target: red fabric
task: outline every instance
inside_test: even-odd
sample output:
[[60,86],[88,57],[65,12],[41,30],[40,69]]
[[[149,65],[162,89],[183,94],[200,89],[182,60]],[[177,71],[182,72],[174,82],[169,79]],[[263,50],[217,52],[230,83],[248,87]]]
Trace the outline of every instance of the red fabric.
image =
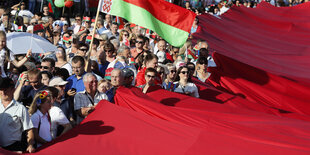
[[276,8],[267,3],[263,2],[255,9],[250,9],[243,7],[233,7],[219,19],[209,15],[198,16],[202,29],[193,34],[195,38],[203,39],[208,41],[210,49],[216,51],[214,55],[214,59],[218,67],[211,72],[210,82],[219,88],[224,89],[234,94],[238,94],[244,96],[247,100],[265,105],[269,107],[304,115],[310,115],[310,60],[310,24],[310,2],[296,7]]
[[172,61],[173,62],[174,62],[173,57],[168,53],[170,52],[166,52],[166,57],[167,59]]
[[[121,87],[117,89],[115,97],[115,105],[103,100],[97,105],[95,110],[79,125],[67,133],[41,148],[36,154],[98,154],[98,152],[103,152],[107,154],[152,154],[169,154],[173,155],[186,154],[231,154],[231,152],[238,154],[272,154],[310,154],[310,123],[306,121],[301,121],[284,117],[280,117],[228,105],[220,104],[162,90],[156,91],[165,91],[159,97],[171,97],[159,102],[147,95],[143,94],[139,88],[127,88]],[[174,107],[161,104],[167,101],[167,99],[173,100],[177,103],[187,102],[187,107]],[[183,99],[178,102],[176,99]]]
[[193,12],[181,7],[168,2],[164,0],[122,0],[124,1],[142,8],[148,11],[153,16],[160,21],[169,25],[177,28],[187,32],[190,32],[191,28],[191,26],[193,23],[196,16],[197,15]]
[[89,8],[97,8],[98,6],[99,0],[88,0],[88,4]]

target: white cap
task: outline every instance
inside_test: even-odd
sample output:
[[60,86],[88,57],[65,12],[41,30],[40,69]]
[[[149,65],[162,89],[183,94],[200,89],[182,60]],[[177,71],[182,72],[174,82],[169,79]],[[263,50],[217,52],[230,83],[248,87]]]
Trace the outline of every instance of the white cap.
[[55,77],[51,79],[49,83],[49,86],[60,86],[65,85],[69,82],[63,80],[61,77]]

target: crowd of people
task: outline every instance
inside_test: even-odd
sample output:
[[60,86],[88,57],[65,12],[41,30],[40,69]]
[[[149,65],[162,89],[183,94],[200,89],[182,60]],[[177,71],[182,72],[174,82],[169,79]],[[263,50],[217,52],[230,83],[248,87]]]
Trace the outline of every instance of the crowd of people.
[[[171,45],[154,32],[120,18],[105,14],[100,14],[96,26],[95,35],[91,35],[94,29],[94,17],[83,16],[77,12],[71,19],[65,14],[56,18],[49,10],[48,6],[42,6],[42,11],[27,10],[25,1],[12,6],[12,8],[0,7],[1,24],[0,29],[0,64],[1,68],[0,89],[0,147],[13,151],[23,151],[34,152],[35,148],[48,142],[65,133],[85,119],[95,108],[99,101],[104,100],[114,103],[114,96],[118,87],[139,87],[144,94],[157,89],[162,89],[199,98],[198,88],[192,81],[193,77],[205,83],[210,75],[206,68],[216,66],[208,50],[208,43],[204,40],[198,40],[194,45],[191,40],[191,34],[183,47],[175,47]],[[46,53],[34,54],[30,49],[23,54],[16,55],[6,46],[7,34],[12,32],[23,32],[32,33],[44,38],[57,47],[58,51],[43,51]],[[184,3],[184,7],[199,14],[210,13],[217,16],[227,11],[232,4],[231,2],[223,1],[213,4],[204,5],[201,0],[194,3],[188,1]],[[191,29],[191,33],[195,33],[199,29],[198,18],[196,18]],[[255,3],[248,3],[244,1],[242,5],[255,7]],[[236,0],[234,5],[240,5],[240,1]],[[180,3],[176,1],[172,3]]]

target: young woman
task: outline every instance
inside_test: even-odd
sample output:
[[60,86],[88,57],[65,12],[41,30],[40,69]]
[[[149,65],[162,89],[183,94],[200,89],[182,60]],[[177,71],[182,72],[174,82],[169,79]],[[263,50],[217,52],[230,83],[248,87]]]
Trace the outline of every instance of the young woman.
[[72,65],[71,67],[70,63],[67,62],[67,58],[65,49],[64,48],[59,46],[58,49],[58,51],[56,51],[56,56],[57,60],[55,64],[55,66],[59,68],[63,68],[67,69],[70,75],[72,74]]
[[7,77],[6,72],[9,67],[10,69],[11,62],[15,67],[19,67],[23,65],[31,56],[32,55],[31,50],[28,50],[27,54],[26,55],[23,59],[19,61],[15,60],[13,52],[8,49],[6,45],[6,33],[4,31],[0,31],[0,60],[1,74],[2,72],[1,77]]
[[110,81],[106,79],[103,79],[98,82],[98,86],[97,90],[102,93],[106,93],[108,90],[112,88],[111,82]]
[[52,77],[53,77],[51,73],[47,71],[41,71],[42,78],[41,81],[44,85],[48,86],[49,84],[50,79],[52,79]]
[[124,30],[121,30],[119,38],[119,40],[121,44],[121,46],[124,45],[129,47],[130,45],[130,43],[131,37],[128,31],[123,29]]
[[199,98],[198,88],[197,88],[195,84],[191,82],[191,79],[189,75],[189,69],[185,66],[181,66],[178,70],[176,76],[174,84],[174,92],[185,94],[194,97]]
[[37,144],[37,147],[40,147],[41,145],[46,143],[52,140],[51,129],[51,120],[48,112],[51,108],[52,104],[52,97],[50,92],[46,90],[45,90],[38,92],[35,96],[31,104],[29,109],[29,113],[31,116],[31,120],[33,124],[34,128],[34,134],[35,140]]
[[208,72],[207,71],[208,63],[208,59],[205,57],[201,57],[199,58],[198,59],[196,65],[196,67],[195,74],[198,79],[203,82],[204,82],[210,77],[210,73]]

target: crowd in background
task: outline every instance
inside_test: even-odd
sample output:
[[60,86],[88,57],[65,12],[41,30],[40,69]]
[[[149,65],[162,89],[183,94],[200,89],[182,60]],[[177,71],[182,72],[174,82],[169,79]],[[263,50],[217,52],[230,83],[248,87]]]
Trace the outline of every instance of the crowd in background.
[[[191,40],[191,34],[196,32],[199,28],[198,17],[194,21],[189,38],[181,48],[172,46],[154,32],[118,17],[102,14],[98,17],[96,33],[92,35],[94,24],[94,15],[87,9],[76,9],[84,6],[86,1],[75,1],[73,8],[65,11],[58,16],[50,12],[49,7],[40,1],[30,0],[21,3],[12,1],[0,2],[8,4],[0,7],[1,24],[0,29],[0,64],[1,68],[0,89],[0,147],[14,151],[26,151],[33,152],[35,147],[38,147],[65,133],[78,124],[92,112],[99,101],[104,100],[114,103],[114,96],[118,87],[138,87],[144,94],[157,89],[162,89],[199,98],[198,89],[191,79],[195,78],[204,82],[211,76],[206,68],[216,66],[208,50],[207,41],[199,40],[194,44]],[[57,47],[58,51],[44,51],[40,54],[34,54],[30,49],[23,54],[17,55],[6,46],[6,36],[13,32],[23,32],[32,33],[44,38]],[[169,1],[181,5],[197,14],[209,13],[218,16],[224,13],[233,5],[243,5],[247,7],[253,7],[257,6],[257,1],[203,1],[196,0],[184,1]],[[286,5],[294,5],[301,2],[291,1]],[[41,9],[29,5],[43,6]]]

